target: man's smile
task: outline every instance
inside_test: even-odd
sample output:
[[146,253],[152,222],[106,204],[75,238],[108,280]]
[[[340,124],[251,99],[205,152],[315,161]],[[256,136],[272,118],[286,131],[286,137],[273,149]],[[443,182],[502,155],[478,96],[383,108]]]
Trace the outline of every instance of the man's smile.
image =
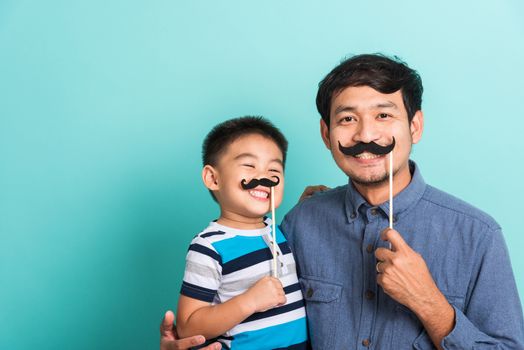
[[383,155],[378,155],[367,152],[364,152],[354,156],[354,158],[362,159],[366,160],[371,159],[381,158],[385,156]]

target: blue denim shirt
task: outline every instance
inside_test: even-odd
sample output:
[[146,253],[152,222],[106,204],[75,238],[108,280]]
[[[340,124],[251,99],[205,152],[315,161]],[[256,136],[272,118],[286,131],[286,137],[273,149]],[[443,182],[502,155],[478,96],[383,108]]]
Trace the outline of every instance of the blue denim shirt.
[[[286,234],[297,261],[301,286],[305,297],[312,349],[430,349],[435,348],[422,325],[414,313],[385,294],[381,287],[377,285],[374,252],[376,248],[388,244],[380,240],[380,232],[388,226],[388,202],[375,207],[368,204],[351,183],[314,196],[300,203],[287,214],[281,226]],[[499,226],[491,217],[466,203],[426,184],[415,164],[411,161],[412,179],[409,185],[394,198],[394,226],[408,244],[424,258],[437,285],[455,310],[455,327],[441,344],[444,349],[524,349],[524,327],[522,310],[506,246]]]

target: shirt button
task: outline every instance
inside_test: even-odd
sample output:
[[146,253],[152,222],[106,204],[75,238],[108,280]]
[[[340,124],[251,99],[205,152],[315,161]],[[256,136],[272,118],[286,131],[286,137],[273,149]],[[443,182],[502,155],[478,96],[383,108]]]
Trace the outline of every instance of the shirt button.
[[376,215],[378,214],[378,209],[376,208],[372,208],[370,212],[371,212],[371,214],[375,216]]
[[369,290],[368,289],[365,293],[365,298],[369,300],[370,300],[374,299],[375,295],[375,293],[373,291]]
[[366,248],[366,250],[368,253],[372,253],[373,251],[373,246],[372,244],[368,244]]
[[352,213],[350,216],[351,219],[355,219],[356,217],[356,213]]
[[306,295],[309,299],[310,298],[313,296],[314,292],[312,288],[309,288],[306,293]]
[[366,347],[369,347],[371,343],[372,342],[368,339],[364,339],[362,342],[362,345]]

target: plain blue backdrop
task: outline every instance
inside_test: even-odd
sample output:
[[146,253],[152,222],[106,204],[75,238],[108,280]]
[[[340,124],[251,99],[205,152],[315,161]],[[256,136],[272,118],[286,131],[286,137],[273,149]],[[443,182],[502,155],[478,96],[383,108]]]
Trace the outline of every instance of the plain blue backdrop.
[[99,1],[51,1],[1,0],[0,5],[0,349],[157,349],[158,325],[165,310],[176,306],[187,244],[219,212],[200,181],[200,148],[202,139],[214,124],[232,117],[249,114],[265,115],[279,125],[290,141],[285,200],[278,212],[279,218],[292,207],[305,185],[321,183],[334,187],[347,181],[321,142],[314,99],[320,78],[349,54],[376,52],[398,55],[421,73],[425,88],[423,105],[426,121],[424,137],[412,152],[427,182],[476,205],[495,217],[503,227],[521,296],[524,291],[524,239],[522,235],[523,159],[521,149],[523,125],[524,4],[516,0],[468,1],[255,1]]

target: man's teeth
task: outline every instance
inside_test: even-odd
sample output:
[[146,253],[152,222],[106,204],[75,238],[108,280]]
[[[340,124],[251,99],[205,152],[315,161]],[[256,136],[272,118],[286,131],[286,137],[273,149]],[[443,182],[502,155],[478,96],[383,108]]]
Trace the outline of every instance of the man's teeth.
[[258,198],[262,198],[264,199],[268,198],[268,193],[263,191],[254,190],[250,190],[249,193],[253,196]]
[[360,154],[359,154],[355,156],[356,158],[365,159],[373,159],[381,157],[379,156],[381,155],[376,155],[371,153],[365,152]]

